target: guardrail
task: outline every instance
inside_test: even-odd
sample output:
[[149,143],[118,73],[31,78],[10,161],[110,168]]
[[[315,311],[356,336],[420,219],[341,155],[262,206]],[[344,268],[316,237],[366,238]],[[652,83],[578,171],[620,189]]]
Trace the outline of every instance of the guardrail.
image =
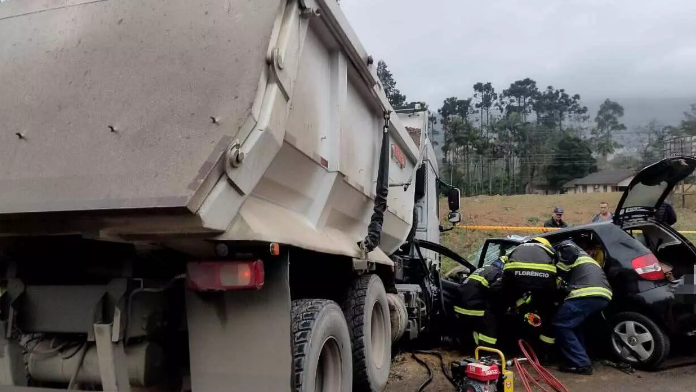
[[[521,226],[496,226],[474,225],[465,225],[461,226],[456,226],[457,229],[462,230],[498,231],[515,232],[539,232],[543,233],[557,230],[560,228],[552,228],[531,226],[527,227]],[[678,233],[685,234],[696,234],[696,230],[682,230]]]

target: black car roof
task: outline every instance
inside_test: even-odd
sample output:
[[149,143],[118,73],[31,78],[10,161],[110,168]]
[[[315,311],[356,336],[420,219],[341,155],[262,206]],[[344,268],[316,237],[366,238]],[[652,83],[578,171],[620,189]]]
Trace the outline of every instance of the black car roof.
[[[562,235],[564,233],[573,233],[579,231],[588,231],[588,230],[600,232],[605,232],[615,230],[622,230],[611,221],[602,222],[592,223],[564,228],[533,235],[527,236],[527,238],[539,237],[543,238],[550,237],[554,237],[558,235]],[[494,237],[490,239],[498,239],[521,243],[525,241],[502,237]],[[533,227],[529,228],[533,230]]]

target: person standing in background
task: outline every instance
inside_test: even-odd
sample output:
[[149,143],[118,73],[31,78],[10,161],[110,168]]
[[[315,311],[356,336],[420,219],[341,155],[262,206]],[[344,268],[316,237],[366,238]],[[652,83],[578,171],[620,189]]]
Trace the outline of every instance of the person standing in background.
[[559,228],[565,228],[569,226],[562,220],[562,217],[564,212],[562,207],[555,207],[553,211],[553,215],[551,219],[544,222],[544,227]]
[[675,212],[671,204],[666,201],[664,201],[657,210],[655,214],[655,219],[663,223],[667,224],[671,226],[677,222],[677,217]]
[[600,213],[594,216],[591,222],[593,223],[600,222],[609,221],[613,219],[613,215],[610,211],[609,213],[608,203],[606,202],[601,202],[599,206],[600,208]]

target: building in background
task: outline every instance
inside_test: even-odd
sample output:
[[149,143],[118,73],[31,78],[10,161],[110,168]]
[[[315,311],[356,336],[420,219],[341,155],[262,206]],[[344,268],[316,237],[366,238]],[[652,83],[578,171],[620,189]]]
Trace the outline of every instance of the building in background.
[[615,170],[605,170],[594,173],[582,178],[569,181],[563,187],[565,193],[595,193],[618,192],[623,192],[628,186],[635,175],[635,171],[631,169],[619,169]]

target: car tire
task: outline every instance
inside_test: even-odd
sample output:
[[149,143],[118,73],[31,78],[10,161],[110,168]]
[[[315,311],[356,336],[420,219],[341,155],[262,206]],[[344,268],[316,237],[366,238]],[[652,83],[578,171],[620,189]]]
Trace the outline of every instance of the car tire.
[[346,321],[341,309],[334,301],[317,299],[292,300],[293,361],[295,392],[331,391],[350,391],[352,383],[352,357],[350,335]]
[[[661,327],[649,318],[639,313],[631,312],[625,312],[617,314],[610,323],[611,330],[610,345],[612,352],[619,360],[629,363],[634,366],[650,370],[658,367],[667,357],[670,351],[670,338]],[[624,344],[628,344],[638,355],[639,359],[631,351],[626,348]]]
[[379,392],[385,388],[388,380],[391,361],[391,326],[388,299],[383,283],[377,275],[370,274],[361,276],[354,281],[343,307],[351,336],[353,360],[353,392]]

